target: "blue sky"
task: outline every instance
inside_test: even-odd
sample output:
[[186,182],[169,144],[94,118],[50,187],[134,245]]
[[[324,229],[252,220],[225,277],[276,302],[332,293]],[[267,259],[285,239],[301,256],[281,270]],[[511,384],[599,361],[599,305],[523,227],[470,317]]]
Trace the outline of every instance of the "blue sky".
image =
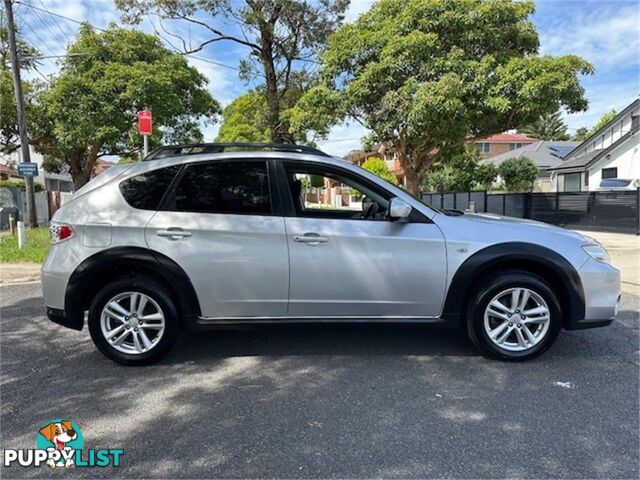
[[[596,66],[596,74],[582,80],[590,106],[588,111],[564,116],[571,132],[580,127],[593,125],[602,114],[613,108],[620,110],[640,94],[640,2],[636,0],[538,0],[533,20],[539,32],[542,54],[576,53]],[[46,55],[63,54],[67,43],[73,39],[78,27],[77,23],[51,15],[42,10],[53,12],[79,21],[87,21],[98,27],[106,27],[110,21],[119,23],[120,12],[115,9],[113,0],[20,0],[21,4],[14,5],[15,13],[24,35]],[[210,92],[224,105],[251,87],[238,79],[235,68],[248,51],[229,43],[218,43],[190,57],[189,61],[208,78]],[[367,133],[361,126],[345,124],[334,127],[327,141],[319,142],[319,146],[328,152],[340,156],[360,146],[360,138]],[[194,28],[188,30],[183,24],[175,23],[165,27],[196,43],[205,33]],[[352,21],[372,4],[374,0],[352,0],[347,16],[347,21]],[[48,76],[57,70],[56,60],[44,60],[36,76]],[[216,125],[205,127],[205,140],[212,141],[217,131]],[[161,31],[159,26],[148,21],[141,25],[144,30],[152,32],[154,27]]]

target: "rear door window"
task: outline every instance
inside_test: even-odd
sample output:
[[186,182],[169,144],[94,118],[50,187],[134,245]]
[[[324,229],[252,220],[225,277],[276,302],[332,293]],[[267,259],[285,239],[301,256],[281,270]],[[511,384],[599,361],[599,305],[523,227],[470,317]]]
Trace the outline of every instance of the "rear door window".
[[217,213],[259,215],[267,215],[272,213],[271,201],[266,161],[234,161],[222,162],[214,162],[189,164],[177,185],[167,210],[200,213]]

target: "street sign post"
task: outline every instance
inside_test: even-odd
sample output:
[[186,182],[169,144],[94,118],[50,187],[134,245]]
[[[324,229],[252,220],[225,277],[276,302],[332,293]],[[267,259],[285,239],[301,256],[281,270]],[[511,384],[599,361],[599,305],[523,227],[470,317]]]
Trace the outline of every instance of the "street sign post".
[[38,176],[38,166],[36,163],[28,162],[22,162],[17,165],[18,175],[28,177],[33,177]]
[[148,153],[148,137],[152,135],[152,114],[150,110],[143,110],[138,112],[138,126],[139,134],[143,136],[144,142],[144,157],[146,157]]

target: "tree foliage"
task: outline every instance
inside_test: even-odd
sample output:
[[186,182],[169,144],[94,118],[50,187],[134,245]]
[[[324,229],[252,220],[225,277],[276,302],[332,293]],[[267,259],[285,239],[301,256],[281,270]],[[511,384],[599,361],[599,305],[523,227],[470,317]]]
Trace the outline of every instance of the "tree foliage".
[[268,142],[270,139],[270,131],[266,116],[266,101],[263,95],[258,92],[250,92],[237,98],[224,108],[222,115],[222,121],[216,141],[223,142]]
[[588,129],[584,127],[578,128],[575,135],[574,134],[573,140],[583,141],[590,137],[614,119],[618,113],[614,108],[608,112],[604,113],[592,128]]
[[512,158],[505,161],[498,167],[498,172],[503,181],[508,192],[529,192],[533,190],[534,182],[538,174],[538,169],[534,162],[528,158],[524,157]]
[[31,118],[31,140],[37,150],[67,165],[77,189],[90,180],[97,158],[106,155],[133,155],[141,149],[142,139],[137,133],[136,112],[144,108],[152,109],[154,119],[154,134],[150,141],[152,146],[162,141],[181,142],[201,139],[199,124],[201,119],[211,119],[220,111],[219,105],[205,89],[206,79],[181,56],[166,50],[157,37],[135,30],[112,27],[98,34],[89,25],[82,25],[76,40],[68,47],[67,54],[83,54],[78,56],[68,55],[65,59],[59,75],[37,95],[37,110]]
[[371,156],[365,160],[362,165],[362,168],[395,185],[399,184],[398,183],[396,176],[390,171],[385,161],[375,156]]
[[[243,2],[228,0],[116,0],[116,5],[123,10],[125,21],[140,22],[146,15],[155,15],[161,21],[168,19],[182,20],[199,29],[205,40],[195,45],[181,38],[177,48],[183,52],[194,53],[213,43],[225,41],[247,49],[249,55],[240,64],[240,75],[243,80],[260,79],[263,83],[266,102],[266,118],[272,142],[295,141],[289,130],[285,111],[292,106],[315,79],[313,74],[315,54],[324,44],[328,35],[342,22],[349,0],[247,0]],[[219,18],[230,20],[231,27],[220,27]],[[176,35],[171,33],[166,39],[176,42]]]
[[486,2],[471,0],[380,0],[354,23],[343,26],[329,38],[327,49],[321,56],[325,84],[312,89],[296,105],[290,117],[294,132],[310,128],[324,135],[333,124],[347,117],[355,119],[374,132],[377,141],[391,142],[407,177],[407,188],[415,194],[428,168],[451,156],[469,136],[481,136],[520,127],[562,107],[571,112],[584,110],[588,106],[578,76],[592,73],[594,67],[576,55],[538,56],[538,36],[530,17],[534,10],[534,1],[495,0]]
[[573,137],[572,136],[572,140],[579,141],[583,141],[590,136],[590,130],[585,127],[581,127],[576,130],[576,131]]
[[494,164],[486,163],[480,163],[481,157],[475,144],[470,144],[447,160],[432,167],[426,174],[423,181],[423,187],[430,191],[454,192],[455,191],[490,190],[497,177],[497,170]]
[[[8,31],[4,23],[4,17],[0,11],[0,153],[10,153],[20,147],[16,104],[11,71],[10,54],[8,39]],[[40,55],[39,51],[25,40],[18,29],[16,33],[16,40],[18,55],[21,59],[21,69],[28,70],[35,68],[37,64],[35,57]],[[29,113],[32,101],[32,82],[22,81],[22,86],[25,103],[25,108]]]
[[532,137],[542,140],[546,140],[565,141],[570,139],[570,136],[567,131],[567,126],[561,118],[561,114],[558,110],[557,112],[540,116],[533,122],[523,127],[520,132]]

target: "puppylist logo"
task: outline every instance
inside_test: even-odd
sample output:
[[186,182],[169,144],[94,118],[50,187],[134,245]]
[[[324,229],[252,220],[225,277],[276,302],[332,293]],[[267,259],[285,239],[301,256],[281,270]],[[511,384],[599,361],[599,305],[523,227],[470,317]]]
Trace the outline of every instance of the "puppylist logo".
[[4,466],[9,467],[16,464],[25,467],[45,464],[52,468],[61,467],[67,468],[76,467],[104,467],[111,466],[118,467],[121,463],[121,456],[125,454],[123,449],[97,449],[83,450],[84,444],[84,437],[76,424],[68,420],[60,419],[55,419],[42,426],[38,431],[36,442],[36,449],[4,449]]

